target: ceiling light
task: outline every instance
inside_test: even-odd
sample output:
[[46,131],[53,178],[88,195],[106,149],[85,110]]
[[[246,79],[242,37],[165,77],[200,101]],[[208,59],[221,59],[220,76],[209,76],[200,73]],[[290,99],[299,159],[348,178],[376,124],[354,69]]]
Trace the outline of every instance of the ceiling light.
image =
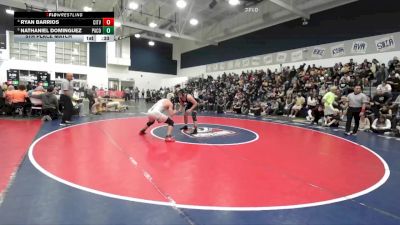
[[169,33],[165,33],[165,37],[170,38],[171,38],[171,34]]
[[149,46],[154,46],[155,45],[154,41],[150,41],[148,42]]
[[193,18],[191,19],[189,20],[191,21],[189,21],[191,25],[196,26],[197,25],[199,21],[197,19]]
[[149,25],[152,29],[153,28],[157,27],[157,24],[153,22],[150,22]]
[[140,38],[141,35],[137,33],[138,34],[133,35],[136,37],[134,38]]
[[308,20],[307,18],[302,18],[302,24],[303,26],[307,26],[309,21]]
[[212,9],[219,3],[215,0],[212,0],[209,5],[209,8]]
[[121,27],[121,23],[119,21],[115,21],[114,26],[117,27]]
[[88,12],[92,11],[92,8],[87,6],[85,6],[84,8],[83,6],[83,11]]
[[12,9],[6,9],[6,13],[12,15],[14,15],[14,10]]
[[233,6],[239,5],[240,3],[240,1],[238,0],[229,0],[229,4]]
[[139,7],[139,5],[135,2],[130,2],[129,4],[129,8],[133,10],[137,10]]
[[186,7],[187,3],[185,0],[178,0],[176,3],[177,7],[182,9]]

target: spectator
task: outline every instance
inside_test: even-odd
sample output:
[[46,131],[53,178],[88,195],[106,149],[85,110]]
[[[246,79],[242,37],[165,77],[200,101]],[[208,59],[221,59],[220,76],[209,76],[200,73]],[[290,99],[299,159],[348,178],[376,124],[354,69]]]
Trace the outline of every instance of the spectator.
[[322,101],[324,104],[324,114],[325,116],[334,114],[335,110],[334,105],[333,105],[337,96],[335,93],[336,93],[338,89],[337,88],[336,86],[332,86],[330,89],[330,91],[325,94],[322,99]]
[[309,121],[312,121],[313,119],[312,112],[317,105],[318,104],[318,100],[316,94],[317,93],[313,93],[313,94],[307,97],[307,115],[306,119]]
[[242,110],[242,102],[238,100],[235,100],[234,104],[233,102],[233,110],[236,114],[240,114],[242,113],[241,108]]
[[5,94],[1,86],[0,89],[0,98],[4,98],[5,96]]
[[224,113],[225,109],[226,102],[225,98],[221,95],[218,99],[216,105],[217,103],[217,113],[219,114]]
[[378,84],[377,91],[382,91],[384,95],[388,97],[389,99],[390,100],[392,96],[391,92],[392,90],[392,88],[390,84],[389,84],[384,80],[379,86]]
[[367,131],[370,130],[371,124],[370,126],[370,121],[365,115],[361,115],[360,118],[359,130],[363,131]]
[[32,95],[38,95],[46,93],[45,88],[44,90],[43,86],[39,86],[37,87],[36,87],[32,93]]
[[241,112],[241,113],[246,115],[247,114],[249,113],[250,109],[250,104],[248,100],[245,100],[242,105]]
[[284,116],[289,116],[293,105],[294,105],[295,101],[295,99],[288,96],[285,101],[284,112]]
[[7,82],[4,82],[2,86],[0,88],[5,92],[8,88]]
[[324,117],[324,110],[322,105],[319,105],[313,109],[312,112],[312,118],[311,116],[312,120],[311,125],[315,124],[319,125],[318,124],[320,120],[320,119]]
[[384,79],[385,81],[388,76],[388,68],[384,65],[386,64],[381,64],[381,65],[376,73],[376,78],[378,86]]
[[386,94],[385,96],[383,92],[381,89],[379,91],[378,89],[370,104],[371,105],[371,109],[376,119],[377,118],[379,117],[379,112],[382,106],[386,104],[387,104],[390,99],[389,98]]
[[300,92],[298,93],[297,94],[297,95],[294,106],[292,108],[291,113],[289,117],[294,118],[297,116],[298,112],[302,109],[305,102],[305,98],[302,96]]
[[340,122],[340,114],[338,110],[335,110],[333,114],[325,116],[325,121],[324,126],[331,127],[338,127]]
[[251,106],[250,110],[250,113],[256,116],[260,116],[261,115],[261,111],[262,111],[261,105],[259,101],[257,101]]
[[399,74],[395,74],[394,72],[392,73],[391,73],[389,78],[387,79],[386,83],[391,86],[392,90],[392,93],[397,95],[392,97],[395,98],[400,94],[400,81]]
[[29,91],[33,89],[32,82],[28,82],[27,87],[26,85],[26,90]]
[[381,115],[385,116],[385,118],[391,119],[392,117],[392,111],[387,105],[383,105],[381,109],[379,111],[379,115]]
[[130,91],[128,87],[124,89],[124,98],[125,102],[130,100]]
[[343,119],[344,115],[348,114],[347,113],[348,107],[348,98],[346,96],[342,96],[338,103],[338,107],[340,114],[341,119]]
[[41,99],[42,101],[42,116],[43,114],[42,120],[45,121],[50,121],[58,118],[59,110],[58,106],[59,108],[58,100],[54,93],[54,88],[53,86],[49,86],[46,93],[33,92],[31,97],[34,98]]
[[135,102],[139,101],[139,92],[140,92],[138,88],[139,87],[135,87],[134,92],[134,96]]
[[394,118],[393,116],[392,124],[392,128],[394,132],[396,135],[400,135],[400,130],[396,128],[400,121],[400,94],[393,103],[393,108],[397,110],[396,111]]
[[391,130],[391,123],[389,119],[385,118],[386,117],[382,115],[378,117],[380,118],[376,118],[372,124],[371,127],[371,129],[374,133],[383,134],[386,132],[390,132]]
[[22,113],[25,117],[27,114],[27,110],[30,105],[28,104],[27,100],[28,96],[25,85],[19,85],[17,90],[10,91],[9,94],[9,98],[11,101],[11,109],[13,113],[16,109],[16,108],[21,107],[22,109]]

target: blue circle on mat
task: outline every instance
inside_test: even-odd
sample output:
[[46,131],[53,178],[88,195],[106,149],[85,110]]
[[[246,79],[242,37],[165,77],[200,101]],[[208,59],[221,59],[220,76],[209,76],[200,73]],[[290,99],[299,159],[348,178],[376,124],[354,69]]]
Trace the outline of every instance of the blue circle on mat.
[[[198,134],[194,135],[190,134],[194,126],[189,125],[189,129],[185,132],[179,129],[184,125],[182,124],[175,124],[173,134],[174,137],[178,143],[198,144],[203,145],[233,145],[244,144],[252,142],[258,140],[258,134],[253,131],[246,129],[238,127],[229,126],[217,124],[211,124],[203,123],[198,125]],[[164,139],[167,131],[167,125],[154,128],[151,132],[156,138]]]

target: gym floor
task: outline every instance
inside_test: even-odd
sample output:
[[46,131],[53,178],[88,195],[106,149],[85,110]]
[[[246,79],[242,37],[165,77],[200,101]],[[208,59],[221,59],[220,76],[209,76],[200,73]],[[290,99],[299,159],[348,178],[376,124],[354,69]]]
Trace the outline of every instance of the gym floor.
[[203,113],[199,115],[199,134],[195,137],[179,130],[183,122],[182,115],[174,116],[176,143],[165,143],[163,139],[166,131],[165,124],[154,124],[143,137],[137,134],[147,121],[143,113],[149,106],[141,102],[124,113],[106,113],[100,116],[76,117],[74,125],[64,128],[59,128],[59,121],[41,122],[37,120],[0,120],[0,127],[3,131],[0,140],[2,144],[0,181],[2,193],[0,207],[0,224],[207,224],[381,224],[400,224],[400,139],[362,132],[355,136],[344,136],[342,128],[333,129],[309,125],[296,120],[292,122],[282,118],[261,118],[228,114]]

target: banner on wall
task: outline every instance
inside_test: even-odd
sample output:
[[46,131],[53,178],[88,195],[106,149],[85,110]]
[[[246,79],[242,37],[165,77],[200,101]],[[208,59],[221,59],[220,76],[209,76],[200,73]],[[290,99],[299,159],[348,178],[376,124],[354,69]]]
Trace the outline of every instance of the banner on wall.
[[287,57],[287,53],[286,53],[280,52],[282,53],[278,53],[277,56],[276,60],[277,62],[281,63],[285,62]]
[[332,57],[337,57],[346,55],[345,54],[345,52],[344,43],[342,43],[331,47],[331,51]]
[[219,62],[219,70],[225,70],[225,62],[221,62],[220,64]]
[[217,63],[212,66],[213,70],[214,71],[218,71],[218,64]]
[[378,52],[383,52],[388,50],[396,48],[395,47],[395,40],[393,36],[389,36],[376,40],[375,39],[376,48]]
[[249,66],[250,64],[250,59],[248,58],[244,58],[246,59],[242,59],[242,68],[245,68]]
[[367,42],[363,41],[355,41],[352,43],[351,52],[351,53],[356,54],[365,54],[367,50],[368,44]]
[[234,61],[228,61],[227,64],[227,66],[226,66],[228,70],[232,70],[234,67]]
[[271,64],[273,60],[272,55],[265,55],[264,57],[263,55],[263,60],[264,64]]
[[251,60],[251,66],[260,66],[261,57],[259,56],[254,56],[256,57],[252,57]]
[[239,59],[237,60],[235,60],[234,65],[235,69],[238,69],[242,67],[241,60]]
[[212,71],[212,66],[210,65],[206,65],[206,71],[207,73]]
[[312,58],[321,58],[325,56],[326,49],[322,47],[314,47],[312,52],[311,55]]
[[293,52],[291,54],[291,60],[294,61],[299,61],[303,59],[303,51],[301,50]]

